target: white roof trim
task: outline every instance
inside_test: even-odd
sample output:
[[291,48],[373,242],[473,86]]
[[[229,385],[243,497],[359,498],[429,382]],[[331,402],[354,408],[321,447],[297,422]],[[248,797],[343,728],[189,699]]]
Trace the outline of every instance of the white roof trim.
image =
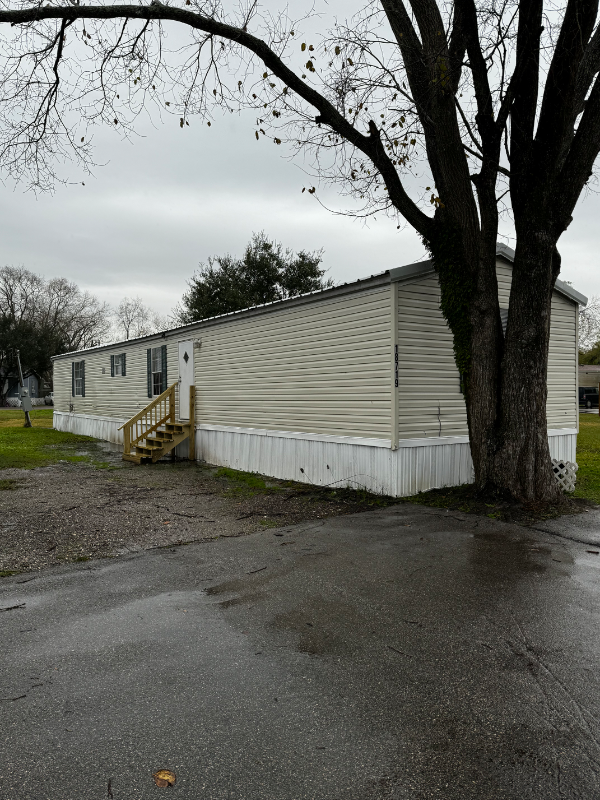
[[[397,281],[402,281],[420,276],[424,276],[434,271],[432,259],[396,268],[390,270],[390,278],[392,282]],[[554,286],[556,290],[576,303],[583,306],[587,305],[588,298],[576,290],[570,285],[562,281],[557,279]],[[511,248],[501,243],[497,243],[496,251],[496,255],[504,258],[512,264],[514,261],[515,251]]]
[[434,272],[433,261],[430,259],[422,262],[418,262],[400,267],[389,269],[391,282],[402,281],[416,277],[424,276],[426,274]]

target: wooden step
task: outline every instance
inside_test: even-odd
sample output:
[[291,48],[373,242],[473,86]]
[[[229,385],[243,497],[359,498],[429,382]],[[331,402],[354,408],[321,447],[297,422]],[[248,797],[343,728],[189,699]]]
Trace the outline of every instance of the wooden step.
[[145,446],[152,448],[160,448],[166,443],[172,441],[172,438],[167,440],[163,439],[159,439],[155,437],[146,437],[145,442],[146,442]]
[[155,438],[159,441],[167,442],[172,441],[172,432],[157,430],[151,438]]
[[138,455],[130,454],[123,454],[122,459],[123,460],[132,462],[137,464],[140,465],[142,461],[142,457]]
[[183,423],[165,423],[166,432],[177,434],[182,434],[184,431],[189,430],[189,423]]

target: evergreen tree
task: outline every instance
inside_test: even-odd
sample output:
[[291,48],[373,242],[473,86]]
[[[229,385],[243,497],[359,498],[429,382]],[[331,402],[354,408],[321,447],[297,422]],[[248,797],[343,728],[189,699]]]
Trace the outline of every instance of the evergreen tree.
[[241,260],[229,255],[210,257],[207,264],[202,264],[189,283],[189,291],[185,293],[181,306],[175,310],[176,317],[182,325],[203,319],[331,287],[334,282],[324,278],[326,270],[319,268],[322,261],[322,251],[294,253],[277,242],[269,240],[262,232],[253,234]]

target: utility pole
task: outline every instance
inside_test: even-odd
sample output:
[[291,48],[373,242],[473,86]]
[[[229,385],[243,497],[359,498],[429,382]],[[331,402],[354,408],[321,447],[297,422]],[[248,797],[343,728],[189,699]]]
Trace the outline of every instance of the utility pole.
[[27,393],[27,391],[24,386],[24,379],[20,359],[19,350],[15,350],[18,367],[20,386],[21,387],[20,394],[22,406],[25,414],[25,423],[24,427],[32,427],[30,416],[30,412],[32,408],[31,400]]

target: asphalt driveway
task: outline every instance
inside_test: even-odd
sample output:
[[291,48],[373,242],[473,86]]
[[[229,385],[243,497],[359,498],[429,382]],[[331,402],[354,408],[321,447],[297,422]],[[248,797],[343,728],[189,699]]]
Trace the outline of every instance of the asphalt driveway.
[[[598,585],[600,559],[587,517],[587,536],[578,541],[571,524],[570,539],[467,515],[404,504],[382,510],[186,546],[152,551],[4,579],[0,584],[0,690],[2,721],[0,748],[0,799],[8,800],[136,800],[167,796],[208,800],[320,800],[590,798],[600,796],[600,599]],[[178,774],[174,788],[157,788],[150,775],[163,767]]]

